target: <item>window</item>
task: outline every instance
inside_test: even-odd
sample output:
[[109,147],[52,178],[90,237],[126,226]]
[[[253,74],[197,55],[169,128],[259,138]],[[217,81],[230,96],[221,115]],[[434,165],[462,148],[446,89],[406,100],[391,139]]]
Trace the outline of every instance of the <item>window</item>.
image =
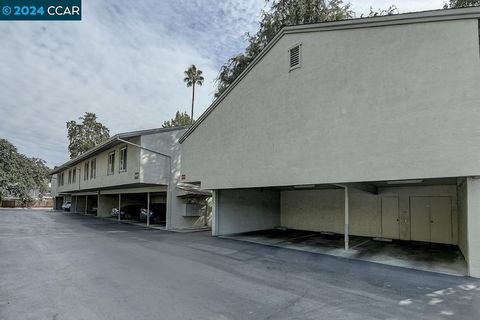
[[115,155],[115,151],[114,151],[108,154],[108,160],[107,175],[111,175],[114,174]]
[[84,165],[84,179],[85,181],[89,179],[89,162],[87,161]]
[[75,183],[76,181],[76,169],[75,167],[72,171],[72,183]]
[[72,170],[69,170],[68,173],[68,184],[71,184],[72,180]]
[[64,184],[64,172],[63,172],[59,174],[58,179],[58,184],[59,186],[63,186]]
[[301,46],[301,44],[298,44],[290,49],[289,51],[290,61],[290,70],[292,70],[300,67],[301,66],[301,62],[300,60],[301,56],[300,52]]
[[91,179],[95,179],[96,177],[96,159],[92,159],[91,161],[90,168],[91,172],[90,170],[90,177]]
[[127,169],[127,147],[123,147],[125,148],[120,149],[119,166],[119,172],[125,172]]

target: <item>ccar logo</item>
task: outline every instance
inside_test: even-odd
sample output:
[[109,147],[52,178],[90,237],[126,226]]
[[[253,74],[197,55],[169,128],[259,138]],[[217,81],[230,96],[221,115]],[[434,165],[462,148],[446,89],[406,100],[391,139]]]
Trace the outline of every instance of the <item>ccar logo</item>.
[[78,6],[65,7],[61,6],[49,6],[47,10],[47,13],[50,15],[56,15],[60,16],[67,15],[80,15],[80,7]]

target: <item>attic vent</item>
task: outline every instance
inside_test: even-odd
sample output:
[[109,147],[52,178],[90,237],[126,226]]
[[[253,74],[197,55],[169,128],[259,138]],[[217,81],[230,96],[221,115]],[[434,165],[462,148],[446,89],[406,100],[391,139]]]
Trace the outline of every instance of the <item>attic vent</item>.
[[301,67],[300,66],[300,46],[301,46],[300,44],[293,47],[289,50],[290,56],[290,70]]

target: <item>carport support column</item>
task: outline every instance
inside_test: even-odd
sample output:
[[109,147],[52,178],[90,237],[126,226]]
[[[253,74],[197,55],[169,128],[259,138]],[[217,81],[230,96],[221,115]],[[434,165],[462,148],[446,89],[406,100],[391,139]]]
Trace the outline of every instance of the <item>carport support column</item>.
[[220,233],[219,226],[219,211],[218,213],[219,208],[218,204],[219,200],[219,195],[220,191],[218,190],[213,190],[212,193],[212,235],[217,237]]
[[166,212],[166,230],[170,230],[174,228],[174,225],[172,220],[173,214],[174,205],[173,201],[174,201],[173,197],[174,183],[174,176],[172,164],[172,160],[171,156],[165,155],[167,159],[169,165],[168,168],[169,175],[168,179],[167,192],[166,197],[167,195]]
[[147,227],[149,227],[150,213],[150,192],[147,192],[147,212],[146,221]]
[[349,250],[349,196],[348,187],[344,186],[344,190],[345,194],[344,199],[345,197],[345,205],[344,203],[345,209],[344,207],[345,215],[345,223],[344,238],[345,250]]
[[85,207],[84,214],[87,215],[88,201],[88,195],[86,195],[85,198]]
[[471,277],[480,278],[480,238],[479,234],[480,226],[480,177],[467,177],[467,225],[468,253],[466,257],[468,268],[468,272]]
[[119,221],[121,220],[120,216],[121,204],[121,195],[119,192],[118,199],[118,211],[117,220]]

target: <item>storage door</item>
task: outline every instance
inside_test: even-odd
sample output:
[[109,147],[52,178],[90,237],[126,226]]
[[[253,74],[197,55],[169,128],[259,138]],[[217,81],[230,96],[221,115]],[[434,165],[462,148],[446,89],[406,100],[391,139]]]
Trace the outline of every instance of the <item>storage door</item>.
[[431,242],[442,243],[448,244],[452,243],[452,206],[450,197],[430,197],[431,240]]
[[411,234],[411,240],[416,241],[421,241],[430,242],[431,239],[430,234],[430,201],[429,197],[410,197],[410,212]]
[[411,231],[411,240],[418,241],[422,241],[448,244],[452,243],[452,210],[451,197],[433,197],[410,197],[410,209]]
[[382,237],[392,239],[399,239],[399,202],[398,197],[382,197],[381,201],[382,223]]

